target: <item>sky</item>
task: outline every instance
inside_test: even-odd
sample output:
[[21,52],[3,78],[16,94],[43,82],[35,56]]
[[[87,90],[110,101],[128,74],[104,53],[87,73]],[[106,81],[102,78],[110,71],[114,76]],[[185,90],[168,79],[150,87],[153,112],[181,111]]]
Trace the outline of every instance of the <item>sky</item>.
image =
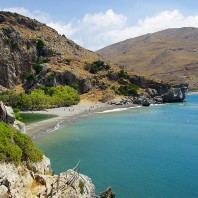
[[36,19],[57,30],[60,34],[64,34],[68,38],[74,41],[80,45],[86,48],[94,51],[102,48],[108,45],[145,34],[155,32],[169,28],[192,27],[198,27],[198,0],[126,0],[72,0],[25,0],[0,0],[0,10],[14,12]]

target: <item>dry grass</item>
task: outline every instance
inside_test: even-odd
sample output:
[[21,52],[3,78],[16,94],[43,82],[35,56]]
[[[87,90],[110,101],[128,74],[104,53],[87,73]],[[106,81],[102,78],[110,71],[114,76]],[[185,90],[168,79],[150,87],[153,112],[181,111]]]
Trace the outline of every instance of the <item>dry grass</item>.
[[[106,58],[108,58],[117,64],[124,65],[126,70],[148,75],[151,75],[165,81],[186,82],[191,84],[191,86],[198,86],[198,80],[196,77],[198,74],[198,68],[194,68],[193,70],[187,69],[184,67],[188,64],[193,64],[194,62],[198,62],[198,29],[194,28],[183,28],[181,29],[171,29],[152,34],[139,37],[121,42],[115,45],[112,45],[98,51],[99,54]],[[187,76],[187,78],[182,78],[183,76]]]

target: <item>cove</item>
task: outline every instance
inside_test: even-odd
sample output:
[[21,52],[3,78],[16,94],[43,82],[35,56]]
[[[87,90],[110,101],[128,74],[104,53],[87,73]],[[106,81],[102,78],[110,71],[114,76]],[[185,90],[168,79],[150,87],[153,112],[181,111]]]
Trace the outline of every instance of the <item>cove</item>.
[[42,136],[35,140],[37,146],[43,150],[46,156],[51,159],[53,170],[57,173],[62,172],[70,168],[74,167],[79,160],[81,161],[81,172],[91,177],[93,182],[96,186],[97,193],[110,185],[118,198],[165,198],[169,197],[174,198],[191,198],[198,197],[198,99],[198,95],[188,95],[186,103],[177,103],[138,108],[130,108],[124,111],[102,113],[89,117],[85,117],[72,123],[61,125],[59,129],[49,134]]

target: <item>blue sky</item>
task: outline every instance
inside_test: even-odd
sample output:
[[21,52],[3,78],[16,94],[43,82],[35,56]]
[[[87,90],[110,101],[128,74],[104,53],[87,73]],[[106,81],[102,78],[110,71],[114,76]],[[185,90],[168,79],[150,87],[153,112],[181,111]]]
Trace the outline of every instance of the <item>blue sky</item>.
[[150,33],[169,28],[189,26],[198,27],[198,1],[194,0],[193,1],[181,0],[148,0],[150,1],[142,0],[102,0],[98,1],[84,0],[76,0],[72,1],[64,0],[54,1],[46,0],[40,1],[42,0],[0,0],[0,10],[7,10],[19,13],[36,19],[56,29],[60,34],[64,34],[68,37],[84,47],[92,50],[96,50],[110,44],[141,35],[143,34]]

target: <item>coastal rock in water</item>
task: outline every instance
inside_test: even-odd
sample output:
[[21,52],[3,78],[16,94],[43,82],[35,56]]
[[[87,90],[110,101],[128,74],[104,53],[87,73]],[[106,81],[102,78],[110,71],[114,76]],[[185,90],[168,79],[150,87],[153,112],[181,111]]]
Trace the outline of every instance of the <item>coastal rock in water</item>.
[[100,193],[98,198],[115,198],[115,193],[113,192],[112,191],[111,187],[108,187],[107,189]]
[[188,84],[179,84],[181,85],[176,85],[173,90],[172,90],[167,93],[162,95],[163,101],[166,102],[180,102],[184,101],[185,98],[188,92]]
[[150,106],[150,104],[151,104],[149,100],[145,98],[145,99],[142,100],[142,106]]
[[163,98],[160,96],[156,96],[153,98],[156,104],[162,104],[163,102]]

